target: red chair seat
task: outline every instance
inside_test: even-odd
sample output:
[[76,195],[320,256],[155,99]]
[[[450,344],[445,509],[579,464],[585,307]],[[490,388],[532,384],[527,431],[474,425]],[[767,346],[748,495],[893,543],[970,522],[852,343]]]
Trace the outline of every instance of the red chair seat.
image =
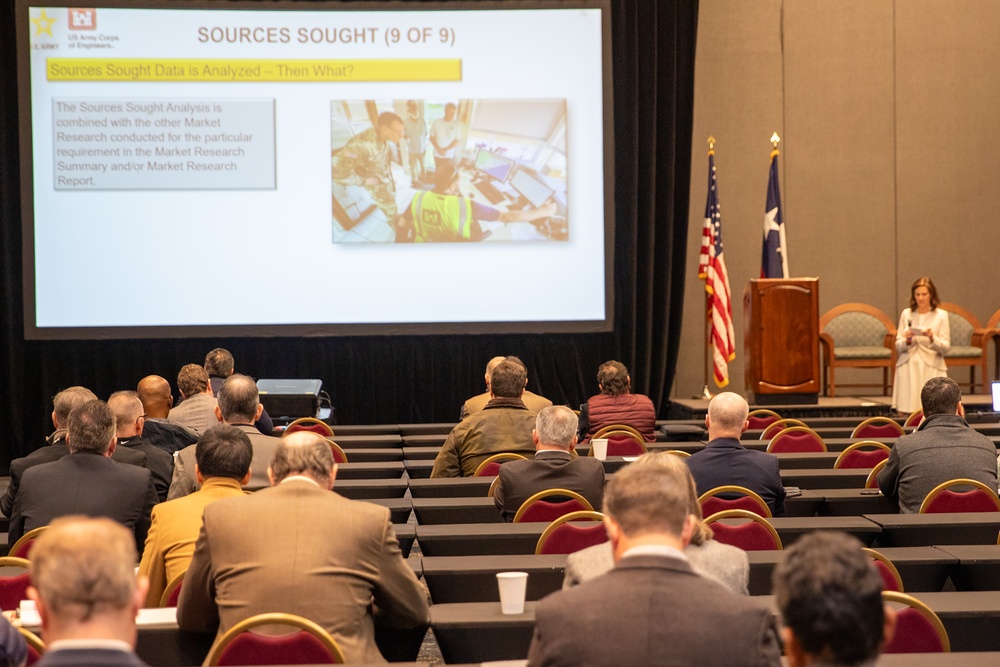
[[335,664],[328,650],[318,639],[303,630],[286,635],[272,636],[249,632],[238,636],[231,641],[220,657],[218,664],[225,666],[306,664]]

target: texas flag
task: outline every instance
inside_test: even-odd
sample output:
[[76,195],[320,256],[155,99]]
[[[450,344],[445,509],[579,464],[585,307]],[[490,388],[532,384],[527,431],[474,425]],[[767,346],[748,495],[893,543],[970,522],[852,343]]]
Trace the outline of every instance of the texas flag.
[[778,150],[774,150],[771,154],[771,160],[764,221],[761,272],[760,277],[765,278],[789,278],[786,238],[781,209],[779,181],[778,174]]

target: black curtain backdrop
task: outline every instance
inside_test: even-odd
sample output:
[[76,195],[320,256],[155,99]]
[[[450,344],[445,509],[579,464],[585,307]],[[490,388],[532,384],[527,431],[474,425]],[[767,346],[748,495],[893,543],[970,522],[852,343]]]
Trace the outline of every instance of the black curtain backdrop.
[[[528,364],[530,390],[574,407],[597,391],[595,375],[600,362],[617,358],[630,368],[634,391],[648,394],[661,414],[665,414],[679,350],[687,229],[695,47],[698,0],[612,0],[615,154],[615,331],[603,334],[402,336],[258,339],[251,338],[44,342],[23,340],[21,237],[13,1],[4,0],[0,26],[0,272],[3,284],[0,317],[0,469],[38,446],[50,429],[51,397],[62,388],[80,383],[104,399],[115,390],[133,388],[144,375],[159,374],[175,384],[177,371],[184,363],[201,363],[207,351],[219,345],[233,351],[238,371],[257,377],[319,377],[334,403],[339,423],[399,423],[456,421],[462,401],[483,390],[482,372],[488,359],[498,354],[516,354]],[[255,304],[244,288],[255,271],[233,259],[230,266],[221,266],[214,291],[206,290],[205,298],[245,298],[256,311],[269,304]],[[141,280],[141,263],[136,258],[120,257],[122,280]],[[492,283],[502,290],[503,272],[468,277],[483,282],[486,296]],[[525,294],[532,299],[573,299],[569,294]],[[280,244],[276,244],[275,261],[281,262]]]

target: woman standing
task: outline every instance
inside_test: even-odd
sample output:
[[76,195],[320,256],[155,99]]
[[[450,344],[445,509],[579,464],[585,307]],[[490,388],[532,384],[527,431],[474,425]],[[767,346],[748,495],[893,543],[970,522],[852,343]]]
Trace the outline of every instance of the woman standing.
[[900,317],[895,342],[897,357],[892,403],[899,412],[906,414],[921,409],[920,393],[927,380],[933,377],[946,376],[947,372],[944,356],[950,348],[950,326],[947,312],[939,307],[940,301],[935,286],[929,277],[921,277],[912,284],[909,308],[904,309]]

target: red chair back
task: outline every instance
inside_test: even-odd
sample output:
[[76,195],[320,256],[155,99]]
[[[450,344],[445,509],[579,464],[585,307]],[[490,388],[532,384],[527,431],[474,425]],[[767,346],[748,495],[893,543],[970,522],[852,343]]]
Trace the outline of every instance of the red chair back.
[[[606,542],[608,538],[607,532],[602,520],[603,515],[597,512],[589,511],[569,513],[559,518],[554,521],[544,530],[539,539],[535,550],[536,555],[570,554],[585,548]],[[588,523],[571,523],[575,521]]]
[[792,427],[781,431],[770,440],[767,450],[770,453],[805,453],[814,452],[819,453],[828,451],[822,439],[811,429],[799,427]]
[[26,667],[30,667],[39,661],[42,657],[40,652],[33,646],[29,644],[27,648],[28,648],[28,656],[26,662]]
[[[730,510],[711,515],[704,520],[711,528],[715,540],[748,551],[760,551],[779,550],[783,548],[780,537],[767,520],[752,512],[741,510]],[[743,519],[743,522],[736,524],[723,523],[723,519]]]
[[549,523],[560,517],[575,511],[587,511],[593,509],[582,504],[575,499],[571,499],[561,502],[555,502],[543,500],[538,500],[534,502],[524,510],[517,521],[521,523],[530,522],[542,522]]
[[710,516],[714,514],[728,510],[737,509],[748,511],[763,517],[768,516],[768,512],[764,512],[757,501],[753,498],[749,496],[741,496],[737,498],[729,499],[725,499],[718,496],[712,496],[701,502],[701,507],[703,516]]
[[323,424],[291,424],[285,429],[284,434],[289,434],[302,431],[311,432],[319,435],[325,438],[331,437],[332,433],[331,429],[327,426]]
[[735,526],[719,523],[712,524],[712,529],[715,541],[737,547],[745,551],[767,551],[780,549],[780,545],[776,544],[772,536],[765,528],[754,522],[748,522]]
[[246,632],[234,638],[223,651],[217,664],[225,666],[310,664],[337,664],[335,658],[317,638],[306,632],[301,630],[288,634],[275,636],[258,634],[254,632]]
[[871,424],[862,426],[855,430],[852,437],[869,439],[872,438],[896,438],[901,435],[899,427],[888,424],[878,425]]
[[901,592],[901,589],[894,573],[882,562],[878,560],[872,560],[881,577],[883,582],[883,590],[890,591]]
[[936,628],[932,622],[918,610],[913,608],[906,608],[897,612],[897,622],[894,636],[890,642],[883,646],[882,652],[887,654],[898,653],[939,653],[947,650],[943,645]]
[[975,489],[967,492],[957,492],[946,489],[935,496],[927,506],[921,508],[921,513],[947,513],[970,512],[998,512],[995,501],[985,492],[979,489]]
[[768,415],[767,411],[758,411],[763,414],[754,414],[755,411],[749,414],[747,419],[748,423],[748,430],[760,430],[764,429],[771,424],[781,419],[780,415],[771,412]]
[[489,477],[498,476],[500,470],[501,462],[494,461],[488,463],[479,470],[477,472],[477,476]]
[[30,539],[18,545],[16,551],[8,552],[8,557],[14,557],[26,559],[29,559],[29,555],[34,543],[35,539]]
[[26,572],[12,576],[4,576],[0,577],[0,609],[6,611],[10,611],[18,608],[21,601],[27,599],[27,589],[31,584],[30,572]]
[[623,435],[619,436],[613,435],[608,437],[607,452],[607,456],[640,456],[646,452],[643,446],[631,437]]
[[867,442],[865,443],[856,443],[841,453],[834,465],[835,469],[872,469],[881,462],[887,460],[891,450],[880,443]]

